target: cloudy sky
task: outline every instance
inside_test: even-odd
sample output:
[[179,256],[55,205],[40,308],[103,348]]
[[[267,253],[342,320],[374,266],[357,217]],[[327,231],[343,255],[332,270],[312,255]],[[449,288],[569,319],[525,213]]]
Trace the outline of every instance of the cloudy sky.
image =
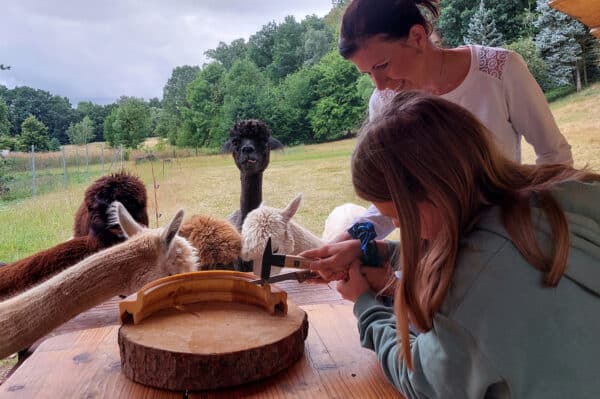
[[270,21],[282,22],[286,15],[294,15],[298,21],[310,14],[324,16],[331,7],[331,0],[12,0],[1,0],[0,15],[0,63],[12,66],[10,71],[0,71],[0,84],[10,87],[27,86],[48,91],[53,94],[68,97],[74,106],[80,101],[91,101],[103,104],[112,102],[122,95],[149,98],[155,97],[162,98],[162,89],[174,67],[182,65],[202,65],[206,60],[203,52],[217,46],[220,41],[228,42],[241,37],[246,39]]

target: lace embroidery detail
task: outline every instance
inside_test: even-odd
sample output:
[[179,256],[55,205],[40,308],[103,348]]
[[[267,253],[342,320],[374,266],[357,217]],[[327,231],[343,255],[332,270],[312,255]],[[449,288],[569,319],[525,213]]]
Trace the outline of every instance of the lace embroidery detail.
[[493,48],[485,47],[481,47],[479,50],[479,70],[490,75],[500,80],[502,79],[503,70],[504,66],[508,59],[509,52],[505,50]]

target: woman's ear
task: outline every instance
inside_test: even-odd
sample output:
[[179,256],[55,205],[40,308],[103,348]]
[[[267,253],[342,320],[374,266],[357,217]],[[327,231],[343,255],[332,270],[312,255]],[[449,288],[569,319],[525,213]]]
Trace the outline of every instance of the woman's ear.
[[424,49],[428,43],[428,35],[425,27],[419,24],[415,24],[410,28],[408,38],[408,42],[412,44],[420,49]]

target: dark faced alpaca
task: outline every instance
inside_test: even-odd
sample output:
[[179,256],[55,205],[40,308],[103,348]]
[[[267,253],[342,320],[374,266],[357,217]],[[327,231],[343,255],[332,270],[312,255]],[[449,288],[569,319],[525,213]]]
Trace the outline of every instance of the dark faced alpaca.
[[74,237],[92,236],[100,242],[103,247],[108,247],[124,241],[125,237],[118,226],[113,226],[109,224],[107,212],[111,203],[115,201],[121,202],[136,221],[144,226],[148,226],[147,203],[147,194],[143,182],[138,178],[123,171],[118,173],[101,177],[86,189],[84,200],[76,213],[74,227]]
[[262,174],[268,165],[270,153],[270,146],[269,139],[271,135],[270,129],[264,122],[257,120],[245,120],[237,123],[234,127],[230,129],[230,137],[229,142],[233,157],[236,164],[242,175]]
[[243,221],[248,213],[259,206],[262,200],[262,176],[269,163],[271,146],[269,140],[271,137],[271,130],[264,122],[257,120],[252,119],[239,122],[230,129],[230,138],[224,147],[230,150],[236,165],[240,171],[241,188],[240,203],[240,209],[230,216],[230,220],[240,232]]

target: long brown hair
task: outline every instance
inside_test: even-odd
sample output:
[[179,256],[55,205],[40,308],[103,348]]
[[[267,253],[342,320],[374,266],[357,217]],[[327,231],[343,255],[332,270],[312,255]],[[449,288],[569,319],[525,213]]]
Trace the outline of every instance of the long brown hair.
[[[600,175],[562,165],[548,165],[544,166],[520,165],[504,157],[491,142],[491,133],[467,110],[442,98],[415,91],[407,91],[397,95],[380,117],[364,125],[352,158],[352,179],[357,194],[367,200],[377,202],[393,201],[397,211],[401,233],[401,262],[402,278],[395,290],[395,309],[397,316],[397,327],[407,366],[412,367],[408,334],[409,319],[423,332],[432,329],[433,314],[440,308],[447,292],[458,256],[460,237],[471,230],[486,207],[500,206],[503,222],[514,244],[530,264],[543,271],[545,284],[555,287],[564,272],[569,248],[568,227],[564,213],[549,191],[554,185],[567,180],[600,180]],[[530,206],[532,195],[546,215],[551,227],[555,245],[551,253],[547,254],[541,250],[535,238]],[[435,207],[444,223],[436,237],[426,242],[420,238],[420,222],[416,203],[427,200]]]
[[338,48],[343,58],[350,58],[359,49],[363,41],[377,35],[384,35],[386,39],[402,39],[407,38],[412,25],[422,25],[428,34],[432,31],[431,19],[436,19],[439,14],[439,5],[437,0],[353,0],[346,9],[342,18]]

